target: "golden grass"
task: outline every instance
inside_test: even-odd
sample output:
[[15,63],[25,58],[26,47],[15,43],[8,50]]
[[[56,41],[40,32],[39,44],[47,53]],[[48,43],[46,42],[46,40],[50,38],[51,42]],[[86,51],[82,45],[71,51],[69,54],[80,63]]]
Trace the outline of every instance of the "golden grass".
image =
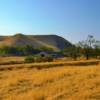
[[16,62],[20,61],[24,61],[24,57],[20,57],[14,56],[16,57],[0,57],[0,63],[6,63],[14,61]]
[[[16,67],[21,66],[17,71],[16,68],[11,70],[6,70],[0,71],[0,100],[100,100],[100,64],[96,65],[82,66],[70,66],[68,65],[64,66],[60,66],[49,68],[44,68],[40,70],[37,69],[33,67],[32,68],[28,68],[33,65],[31,64],[24,64],[20,65],[9,65],[7,66],[5,65],[1,67],[6,67],[4,68],[11,66]],[[56,63],[58,62],[53,62]],[[74,63],[73,61],[72,63]],[[43,66],[43,63],[42,64]],[[44,64],[45,66],[45,63]]]

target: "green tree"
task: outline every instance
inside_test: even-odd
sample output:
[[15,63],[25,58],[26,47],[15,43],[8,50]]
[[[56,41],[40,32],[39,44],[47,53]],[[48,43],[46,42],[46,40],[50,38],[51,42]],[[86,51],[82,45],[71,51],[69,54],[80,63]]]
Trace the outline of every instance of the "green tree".
[[79,52],[80,48],[75,46],[70,47],[66,48],[62,51],[65,56],[67,57],[71,57],[75,60],[77,60],[77,56],[78,58],[80,56]]
[[95,40],[93,36],[92,35],[88,35],[87,39],[83,41],[81,41],[76,45],[81,48],[81,52],[84,56],[85,54],[85,56],[87,60],[92,56],[93,56],[93,51],[95,43]]

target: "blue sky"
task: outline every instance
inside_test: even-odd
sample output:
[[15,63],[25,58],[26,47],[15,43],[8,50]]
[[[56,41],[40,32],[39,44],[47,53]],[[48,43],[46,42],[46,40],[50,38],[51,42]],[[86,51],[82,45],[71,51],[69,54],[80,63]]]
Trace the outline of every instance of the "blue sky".
[[95,38],[100,40],[100,0],[0,0],[0,35],[12,35],[16,33],[33,34],[56,34],[62,36],[70,41],[74,43],[80,40],[82,40],[86,38],[88,34],[90,34],[94,35]]

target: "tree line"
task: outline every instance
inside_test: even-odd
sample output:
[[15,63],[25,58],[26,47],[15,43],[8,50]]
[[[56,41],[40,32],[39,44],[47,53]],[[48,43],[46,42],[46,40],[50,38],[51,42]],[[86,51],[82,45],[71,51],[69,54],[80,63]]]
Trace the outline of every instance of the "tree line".
[[0,47],[0,55],[3,56],[26,56],[33,55],[45,50],[46,52],[46,50],[49,51],[47,50],[51,51],[53,49],[44,47],[39,48],[35,48],[31,46],[27,45],[28,46],[4,46]]
[[66,48],[62,51],[65,56],[70,57],[71,57],[76,60],[78,57],[84,57],[88,60],[90,58],[100,58],[100,41],[93,39],[95,38],[91,35],[88,35],[87,39],[82,41],[80,41],[75,45],[71,46],[73,47],[67,48]]

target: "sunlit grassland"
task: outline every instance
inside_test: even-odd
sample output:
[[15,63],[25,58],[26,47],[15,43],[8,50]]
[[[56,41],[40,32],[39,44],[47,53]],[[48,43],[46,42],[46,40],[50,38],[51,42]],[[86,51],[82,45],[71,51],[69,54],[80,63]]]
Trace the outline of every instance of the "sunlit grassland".
[[[43,65],[45,65],[45,63],[39,63],[44,67],[41,69],[39,69],[35,67],[29,67],[35,64],[22,64],[16,65],[18,64],[12,65],[6,65],[0,66],[1,67],[5,67],[5,68],[4,70],[0,70],[0,100],[100,100],[100,64],[96,65],[92,65],[84,66],[85,65],[79,66],[74,65],[72,66],[67,65],[45,68]],[[5,69],[12,66],[15,67],[21,66],[18,68],[20,69],[13,68],[11,71],[10,69],[6,70]],[[59,63],[61,62],[52,62],[55,63]],[[64,62],[66,61],[62,62],[62,63],[66,63]],[[79,62],[81,61],[76,61]],[[73,61],[72,63],[74,63]],[[48,62],[47,64],[49,64]]]

